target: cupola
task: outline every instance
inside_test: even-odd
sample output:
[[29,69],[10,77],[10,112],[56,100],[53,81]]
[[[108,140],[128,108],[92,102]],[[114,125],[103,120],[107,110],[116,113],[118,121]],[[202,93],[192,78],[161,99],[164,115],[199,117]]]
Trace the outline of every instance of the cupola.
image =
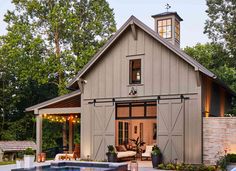
[[169,11],[162,13],[154,15],[151,16],[155,19],[154,20],[155,26],[154,27],[156,32],[162,37],[166,39],[172,43],[174,45],[180,47],[180,22],[184,20],[176,13],[178,12],[167,12]]

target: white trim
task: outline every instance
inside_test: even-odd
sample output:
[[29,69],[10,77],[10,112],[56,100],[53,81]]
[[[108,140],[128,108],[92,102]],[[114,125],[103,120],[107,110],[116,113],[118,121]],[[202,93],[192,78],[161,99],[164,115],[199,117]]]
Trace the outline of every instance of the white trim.
[[42,115],[40,114],[68,114],[77,113],[81,113],[81,107],[72,107],[70,108],[54,108],[40,109],[38,113],[38,114]]

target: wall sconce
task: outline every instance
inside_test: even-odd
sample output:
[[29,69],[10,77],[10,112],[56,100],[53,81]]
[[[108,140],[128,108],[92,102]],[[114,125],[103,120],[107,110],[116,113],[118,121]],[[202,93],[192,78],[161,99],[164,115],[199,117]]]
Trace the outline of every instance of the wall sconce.
[[129,95],[133,95],[133,96],[137,94],[137,89],[136,89],[133,87],[132,87],[129,93]]
[[208,111],[203,112],[205,113],[205,117],[208,118],[210,114],[210,112]]

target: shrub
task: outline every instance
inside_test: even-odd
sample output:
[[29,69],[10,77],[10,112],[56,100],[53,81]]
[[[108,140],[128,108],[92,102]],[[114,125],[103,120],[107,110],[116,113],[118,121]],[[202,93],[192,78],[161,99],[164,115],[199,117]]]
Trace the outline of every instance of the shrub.
[[227,154],[226,158],[227,156],[227,161],[231,163],[236,163],[236,154]]
[[175,164],[169,163],[167,164],[162,164],[158,165],[158,169],[167,170],[172,170],[187,171],[216,171],[216,167],[214,166],[199,165],[185,164],[181,163],[183,164]]
[[20,160],[23,159],[24,154],[22,153],[24,152],[17,152],[16,157],[16,159]]
[[35,151],[30,147],[28,148],[26,148],[24,152],[25,155],[34,155],[35,153]]

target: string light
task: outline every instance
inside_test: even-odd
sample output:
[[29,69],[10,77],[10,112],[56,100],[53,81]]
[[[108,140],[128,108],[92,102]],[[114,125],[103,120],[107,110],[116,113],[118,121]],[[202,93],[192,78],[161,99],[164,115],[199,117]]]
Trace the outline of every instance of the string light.
[[75,124],[78,123],[80,123],[80,119],[78,115],[69,116],[65,115],[59,115],[47,114],[43,114],[42,117],[44,119],[46,119],[52,122],[65,123],[63,122],[70,121]]

